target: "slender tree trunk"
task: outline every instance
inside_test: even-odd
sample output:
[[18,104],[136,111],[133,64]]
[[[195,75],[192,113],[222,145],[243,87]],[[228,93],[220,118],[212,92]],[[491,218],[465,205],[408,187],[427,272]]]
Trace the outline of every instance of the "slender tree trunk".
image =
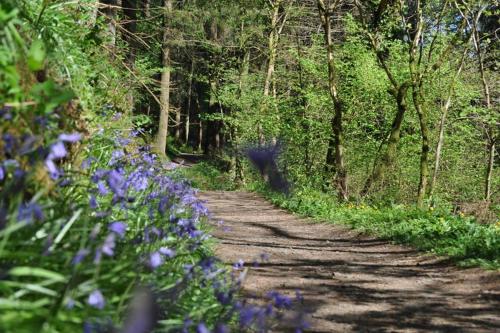
[[429,153],[430,149],[429,142],[429,131],[427,123],[428,123],[426,110],[424,108],[421,93],[419,88],[413,87],[413,95],[414,105],[418,115],[419,119],[421,133],[422,143],[420,162],[420,178],[417,196],[417,206],[422,208],[425,199],[427,186],[429,175]]
[[[238,125],[232,125],[233,131],[232,139],[231,141],[234,146],[233,157],[234,155],[235,182],[238,184],[245,184],[245,179],[243,169],[243,163],[241,158],[239,142],[239,130]],[[238,93],[240,99],[243,95],[243,88],[247,81],[250,65],[250,51],[247,49],[245,49],[241,62],[239,82],[239,89]],[[243,33],[244,28],[243,23],[241,28]],[[241,48],[244,48],[244,45],[240,45]]]
[[[277,56],[277,51],[279,39],[281,33],[287,18],[286,13],[280,21],[280,8],[283,0],[270,1],[271,5],[271,30],[268,39],[268,54],[266,74],[263,93],[264,99],[261,110],[261,114],[263,117],[268,109],[269,98],[271,95],[271,85],[273,88],[273,92],[272,97],[275,98],[276,92],[275,93],[276,88],[274,83],[274,75]],[[264,146],[265,142],[265,139],[261,122],[259,119],[257,127],[259,144]],[[277,140],[273,138],[273,142]]]
[[181,132],[182,123],[181,118],[181,110],[179,107],[177,110],[176,108],[175,120],[176,118],[175,131],[175,139],[178,144],[180,142]]
[[150,0],[143,0],[143,2],[144,14],[146,19],[149,19],[151,15],[150,14]]
[[332,162],[332,156],[334,150],[335,172],[335,182],[339,199],[344,201],[348,200],[347,177],[347,172],[344,161],[344,151],[342,119],[343,113],[343,107],[342,102],[338,94],[338,89],[336,81],[336,76],[334,52],[334,48],[331,31],[331,16],[333,8],[327,8],[322,0],[318,0],[317,2],[320,15],[324,30],[325,44],[327,49],[328,75],[329,90],[334,106],[334,116],[331,121],[331,125],[333,134],[333,138],[331,138],[327,154],[327,162]]
[[304,163],[306,171],[306,176],[311,176],[311,162],[309,150],[310,150],[309,143],[309,124],[307,115],[308,103],[307,98],[305,94],[305,87],[303,75],[303,67],[301,62],[302,58],[302,51],[301,44],[298,32],[296,32],[297,52],[298,56],[299,82],[300,92],[302,104],[302,128],[304,135],[306,135],[304,142]]
[[[491,111],[493,110],[492,108],[490,90],[489,83],[486,77],[483,55],[480,46],[480,38],[477,27],[479,18],[475,19],[474,34],[474,39],[473,37],[474,44],[478,58],[480,72],[483,91],[484,103],[487,109]],[[485,186],[485,200],[490,202],[491,198],[491,192],[492,178],[494,166],[495,146],[495,142],[494,131],[491,125],[487,125],[486,135],[487,139],[488,155],[487,165],[486,169]]]
[[277,50],[276,50],[278,42],[278,34],[277,34],[279,14],[279,9],[281,1],[276,1],[272,9],[271,26],[271,31],[269,35],[268,42],[268,61],[267,65],[266,76],[264,86],[264,96],[267,97],[270,95],[270,89],[273,75],[275,68]]
[[488,161],[486,173],[485,186],[485,200],[490,202],[491,198],[493,173],[494,168],[495,150],[495,140],[493,136],[493,130],[490,130],[490,138],[488,141]]
[[106,18],[107,29],[105,38],[106,36],[108,43],[108,47],[112,50],[114,50],[116,43],[116,20],[118,0],[101,0],[100,2],[105,5],[102,11]]
[[187,145],[189,141],[190,123],[191,104],[192,102],[192,87],[193,83],[194,67],[195,63],[194,62],[194,57],[191,61],[191,67],[189,76],[188,95],[187,106],[185,122],[185,144]]
[[203,127],[203,123],[201,119],[199,121],[198,139],[198,151],[201,152],[202,150],[204,135]]
[[408,84],[406,83],[399,87],[396,94],[395,94],[397,106],[397,112],[392,124],[390,133],[387,142],[387,146],[381,157],[376,159],[374,162],[374,166],[371,174],[367,180],[361,193],[364,197],[369,191],[373,184],[383,179],[387,170],[392,166],[396,158],[397,153],[397,149],[400,139],[401,128],[407,108],[406,100],[406,96],[408,88]]
[[[429,194],[431,198],[437,183],[437,178],[439,171],[441,158],[441,154],[444,143],[445,135],[445,129],[446,119],[451,105],[451,101],[455,90],[455,85],[457,81],[461,74],[469,49],[466,45],[464,48],[459,64],[450,84],[449,84],[445,102],[442,107],[441,119],[440,120],[439,133],[438,142],[436,148],[436,154],[434,166],[433,176],[430,183],[429,188]],[[471,33],[469,39],[467,43],[469,43],[473,36]]]
[[163,69],[161,76],[161,86],[160,99],[161,105],[159,127],[156,142],[156,147],[159,153],[164,155],[166,151],[169,120],[170,94],[170,82],[171,78],[170,59],[170,47],[168,42],[169,36],[169,30],[167,26],[169,18],[173,8],[172,0],[164,0],[165,13],[164,22],[165,20],[163,38],[163,55],[162,59]]
[[[480,46],[481,41],[478,29],[479,29],[479,21],[483,11],[487,9],[487,5],[481,5],[474,18],[471,23],[467,18],[465,14],[461,11],[460,12],[463,18],[466,19],[469,27],[472,31],[472,38],[473,44],[478,60],[479,70],[481,79],[483,94],[483,102],[488,111],[492,111],[491,99],[489,82],[488,82],[485,71],[483,54]],[[492,178],[494,166],[495,150],[495,146],[496,140],[493,125],[485,124],[486,128],[485,134],[487,143],[488,155],[485,177],[484,198],[487,202],[491,200],[491,192]]]

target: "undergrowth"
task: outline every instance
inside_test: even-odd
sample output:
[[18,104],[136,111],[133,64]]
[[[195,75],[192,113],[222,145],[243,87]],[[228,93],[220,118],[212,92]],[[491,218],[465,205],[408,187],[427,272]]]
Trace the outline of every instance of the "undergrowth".
[[340,205],[332,196],[310,188],[297,189],[289,196],[269,191],[264,185],[254,183],[251,188],[259,192],[276,205],[306,217],[311,217],[317,220],[346,225],[362,232],[402,244],[410,245],[418,249],[449,257],[455,261],[461,266],[480,266],[487,269],[500,269],[500,221],[495,224],[487,225],[477,223],[473,217],[455,215],[444,209],[433,209],[423,210],[412,206],[404,205],[381,206],[349,203]]
[[[114,104],[129,92],[122,82],[126,72],[114,63],[114,58],[102,53],[95,41],[82,42],[79,38],[91,32],[75,18],[84,19],[90,14],[77,4],[65,6],[39,1],[17,3],[10,1],[0,4],[0,331],[21,333],[42,332],[52,333],[63,332],[212,332],[223,333],[234,327],[240,332],[263,331],[275,324],[284,310],[292,307],[292,300],[276,293],[269,293],[264,306],[257,306],[237,297],[245,264],[239,261],[234,267],[226,267],[212,255],[213,242],[207,232],[208,212],[187,180],[172,170],[172,165],[154,154],[141,137],[141,129],[136,126],[125,105]],[[298,333],[307,324],[301,321],[296,323]]]
[[[290,211],[306,217],[311,217],[317,220],[346,225],[362,232],[402,244],[410,245],[421,250],[449,257],[459,265],[465,267],[479,266],[488,269],[500,269],[500,220],[494,224],[480,224],[472,217],[461,214],[457,215],[451,213],[448,207],[438,207],[424,210],[408,205],[376,205],[348,203],[341,204],[331,195],[312,188],[297,188],[288,196],[272,191],[260,181],[251,181],[245,188],[249,190],[259,192],[274,204]],[[187,171],[191,179],[195,179],[196,185],[205,190],[235,190],[235,185],[230,180],[229,175],[222,172],[213,165],[201,163]]]

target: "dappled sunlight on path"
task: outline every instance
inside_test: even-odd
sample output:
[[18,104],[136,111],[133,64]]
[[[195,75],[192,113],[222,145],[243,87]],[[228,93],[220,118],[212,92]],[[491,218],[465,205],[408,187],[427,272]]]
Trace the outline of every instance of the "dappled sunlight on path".
[[500,332],[500,274],[476,269],[459,269],[441,258],[420,253],[410,248],[391,244],[385,241],[365,236],[341,226],[311,222],[276,208],[255,194],[243,192],[205,192],[200,195],[211,211],[214,224],[224,220],[224,228],[214,229],[214,236],[220,240],[217,250],[217,256],[229,264],[243,258],[249,267],[265,253],[270,259],[251,268],[243,287],[245,292],[258,297],[270,290],[276,290],[292,296],[299,290],[304,294],[304,307],[310,314],[313,332],[419,332],[423,331],[444,332]]

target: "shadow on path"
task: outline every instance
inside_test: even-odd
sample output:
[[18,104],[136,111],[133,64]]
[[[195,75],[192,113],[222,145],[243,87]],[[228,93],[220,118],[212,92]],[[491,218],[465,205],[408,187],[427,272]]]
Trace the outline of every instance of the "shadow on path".
[[299,289],[305,297],[304,309],[310,314],[313,332],[500,332],[500,274],[476,269],[463,270],[451,265],[447,259],[420,253],[410,248],[394,245],[387,241],[365,236],[337,225],[318,223],[299,218],[273,206],[255,194],[243,192],[207,192],[201,194],[213,216],[214,221],[224,220],[225,229],[219,228],[214,231],[214,236],[220,240],[217,250],[218,257],[229,264],[242,259],[250,265],[265,252],[270,260],[252,267],[244,285],[245,292],[258,298],[272,289],[292,296]]

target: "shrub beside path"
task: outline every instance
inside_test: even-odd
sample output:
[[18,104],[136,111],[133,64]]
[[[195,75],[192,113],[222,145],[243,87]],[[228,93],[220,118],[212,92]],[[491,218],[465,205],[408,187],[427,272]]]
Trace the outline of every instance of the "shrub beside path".
[[[214,236],[220,240],[216,253],[219,258],[230,265],[242,258],[250,269],[243,287],[245,293],[263,295],[272,289],[293,297],[297,289],[304,295],[304,307],[310,314],[311,332],[500,332],[500,274],[479,269],[460,269],[442,258],[418,252],[410,248],[391,244],[386,241],[362,235],[343,226],[316,222],[296,216],[274,206],[255,194],[244,192],[204,192],[199,195],[206,202],[215,224],[223,220],[224,228],[214,228]],[[256,267],[251,267],[253,262],[259,261],[263,253],[270,258]]]

